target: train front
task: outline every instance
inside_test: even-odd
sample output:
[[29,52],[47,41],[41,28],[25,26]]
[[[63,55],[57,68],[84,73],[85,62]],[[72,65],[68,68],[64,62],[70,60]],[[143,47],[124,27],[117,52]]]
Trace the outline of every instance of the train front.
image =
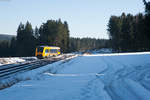
[[40,46],[36,48],[36,51],[35,56],[40,59],[44,58],[43,57],[43,53],[44,47]]

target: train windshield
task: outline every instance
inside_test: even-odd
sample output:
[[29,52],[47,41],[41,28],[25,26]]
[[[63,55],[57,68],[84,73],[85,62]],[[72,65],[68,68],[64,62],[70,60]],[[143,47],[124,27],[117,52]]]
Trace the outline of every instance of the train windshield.
[[37,52],[43,52],[43,47],[38,47],[37,50]]

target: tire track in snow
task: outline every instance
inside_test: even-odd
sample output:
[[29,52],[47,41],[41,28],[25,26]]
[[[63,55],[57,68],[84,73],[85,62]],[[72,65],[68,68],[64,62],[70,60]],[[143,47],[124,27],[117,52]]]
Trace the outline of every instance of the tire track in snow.
[[[81,94],[81,98],[80,96],[81,100],[111,100],[111,98],[109,94],[107,92],[104,87],[105,87],[104,83],[100,80],[101,76],[95,75],[95,77],[89,81],[85,87],[80,91],[82,91]],[[105,74],[109,71],[111,70],[109,69],[113,68],[108,66],[110,64],[103,58],[105,57],[101,57],[101,61],[102,60],[104,61],[106,66],[108,67],[97,74],[99,74],[103,76],[103,77],[107,77],[106,76]]]
[[106,75],[101,78],[100,77],[100,81],[101,79],[104,85],[104,89],[111,98],[113,100],[121,100],[119,95],[113,91],[114,88],[109,84],[113,84],[111,83],[116,79],[114,78],[118,78],[114,75],[118,70],[121,70],[125,67],[123,66],[122,66],[118,68],[115,67],[114,69],[114,65],[115,66],[113,61],[112,63],[112,58],[111,57],[107,57],[107,60],[105,57],[105,55],[102,60],[104,61],[107,66],[107,70],[104,72],[102,73]]
[[[107,61],[104,57],[104,60],[106,63],[109,69],[104,73],[106,75],[101,77],[103,77],[102,82],[103,80],[105,87],[104,85],[106,92],[107,90],[107,93],[111,96],[112,100],[149,100],[150,96],[150,92],[141,85],[139,83],[135,82],[134,81],[130,79],[126,79],[129,73],[130,75],[130,72],[132,76],[132,72],[135,71],[131,66],[127,65],[124,64],[118,61],[111,58],[107,59]],[[145,95],[141,93],[140,92],[139,94],[140,90],[145,91],[143,92],[147,94]],[[113,67],[116,67],[114,66],[119,67],[117,70],[113,70]],[[110,81],[105,81],[105,79],[107,79]],[[132,85],[135,85],[136,84],[137,88]],[[130,69],[132,68],[132,70],[128,70]],[[115,65],[112,64],[114,64],[115,62]],[[128,78],[130,78],[129,76]],[[113,63],[112,62],[113,60]],[[133,83],[135,84],[132,84]]]
[[122,79],[120,79],[116,81],[111,83],[110,85],[106,86],[105,87],[106,90],[110,96],[111,96],[112,100],[140,100],[136,94],[134,94],[134,92],[129,88],[127,84],[126,85]]
[[150,67],[149,66],[150,64],[144,64],[146,65],[136,66],[135,66],[133,71],[131,72],[133,73],[128,73],[127,76],[127,78],[129,78],[139,83],[145,88],[150,91],[150,84],[149,86],[150,82]]
[[115,75],[117,71],[122,71],[120,70],[124,69],[125,66],[123,65],[118,65],[117,63],[117,67],[115,62],[114,64],[114,62],[110,56],[109,57],[108,56],[106,60],[106,58],[105,55],[102,59],[105,63],[107,67],[107,68],[104,72],[100,72],[100,74],[104,74],[104,75],[101,79],[104,84],[107,85],[111,84],[111,82],[115,80],[117,78],[119,78]]
[[95,76],[94,78],[87,83],[87,85],[85,85],[85,87],[81,89],[81,95],[80,99],[83,100],[111,100],[111,99],[107,93],[104,89],[104,84],[100,81],[98,77]]
[[[118,61],[113,59],[114,58],[109,57],[109,60],[107,57],[107,61],[105,58],[104,60],[107,64],[110,69],[108,70],[112,73],[108,73],[108,76],[106,75],[109,80],[109,84],[108,82],[106,85],[104,81],[105,87],[105,89],[110,96],[111,96],[112,100],[139,100],[137,96],[133,93],[123,81],[123,79],[127,73],[126,74],[125,69],[128,67],[122,63]],[[114,67],[119,67],[117,68],[112,68]],[[115,65],[112,64],[116,63],[115,64]]]

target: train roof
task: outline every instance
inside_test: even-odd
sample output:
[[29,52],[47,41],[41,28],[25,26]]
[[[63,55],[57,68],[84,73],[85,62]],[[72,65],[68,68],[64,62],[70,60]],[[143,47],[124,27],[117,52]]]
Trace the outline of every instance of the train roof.
[[48,47],[55,48],[59,48],[61,47],[53,46],[48,46],[44,45],[46,46],[42,45],[44,46],[37,46],[40,47]]

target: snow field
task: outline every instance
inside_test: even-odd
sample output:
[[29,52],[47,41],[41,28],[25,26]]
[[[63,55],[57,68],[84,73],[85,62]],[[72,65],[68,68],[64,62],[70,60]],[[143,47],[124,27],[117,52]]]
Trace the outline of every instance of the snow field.
[[150,80],[150,55],[149,51],[144,53],[116,54],[104,54],[90,55],[80,56],[62,63],[55,64],[51,64],[42,68],[47,68],[39,74],[36,74],[31,80],[19,82],[11,87],[0,91],[0,99],[5,100],[19,100],[33,100],[33,99],[38,100],[150,100],[150,84],[149,86]]

